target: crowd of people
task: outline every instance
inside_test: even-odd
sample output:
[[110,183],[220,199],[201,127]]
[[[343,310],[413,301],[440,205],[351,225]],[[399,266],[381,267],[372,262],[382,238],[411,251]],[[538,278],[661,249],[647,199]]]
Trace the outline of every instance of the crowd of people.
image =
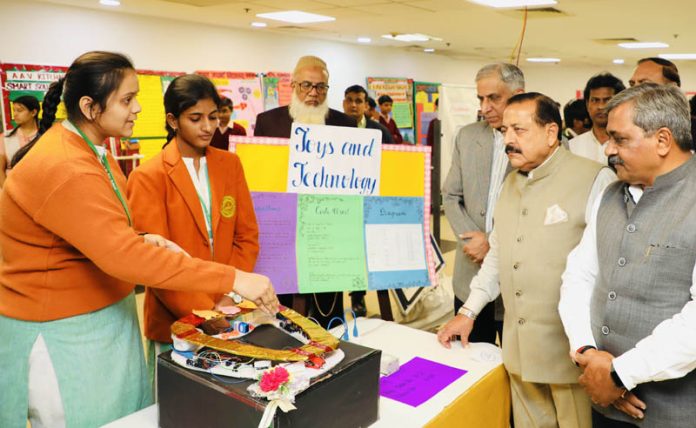
[[[691,112],[675,65],[657,57],[639,61],[627,88],[619,78],[604,72],[589,78],[582,99],[569,102],[562,111],[558,103],[540,92],[526,92],[523,71],[509,63],[484,65],[474,77],[483,120],[459,129],[442,193],[445,213],[457,238],[454,274],[454,317],[438,331],[438,342],[449,348],[452,341],[500,343],[510,382],[514,427],[680,427],[692,425],[696,412],[689,402],[696,392],[696,342],[692,328],[696,323],[696,233],[689,214],[696,201],[696,164],[692,159]],[[2,370],[0,388],[8,393],[0,403],[0,426],[24,427],[28,417],[33,426],[95,426],[127,415],[151,403],[155,355],[171,348],[170,323],[196,309],[228,306],[238,294],[272,315],[281,303],[291,307],[300,296],[276,296],[269,277],[253,273],[259,249],[258,226],[240,158],[226,149],[229,135],[246,135],[247,130],[230,120],[234,105],[220,96],[210,79],[192,74],[174,78],[164,94],[166,144],[161,152],[125,177],[103,143],[110,137],[128,138],[140,109],[135,68],[126,56],[108,52],[87,52],[76,59],[62,78],[51,85],[41,106],[33,96],[13,99],[15,128],[3,140],[0,205],[0,333]],[[328,107],[329,75],[327,64],[316,56],[301,57],[293,72],[291,103],[259,114],[252,135],[289,138],[293,122],[381,130],[383,145],[404,142],[391,114],[393,100],[387,95],[372,100],[363,86],[353,85],[344,90],[343,112]],[[306,312],[323,325],[343,311],[342,293],[315,293],[307,302]],[[133,291],[136,284],[146,285],[144,319],[147,359],[141,344]],[[357,315],[365,315],[364,292],[350,295]],[[54,121],[61,99],[67,111],[67,120]]]
[[444,210],[458,241],[454,280],[456,315],[438,331],[438,340],[447,348],[456,336],[463,341],[501,342],[504,363],[510,379],[514,427],[692,427],[696,412],[688,403],[696,387],[696,341],[693,334],[696,260],[696,237],[689,222],[696,192],[689,102],[681,91],[677,67],[660,57],[639,60],[627,90],[621,80],[606,72],[589,78],[582,98],[565,107],[566,129],[563,133],[559,103],[538,92],[524,93],[523,72],[510,63],[484,66],[475,77],[483,121],[459,130],[449,173],[443,188]]

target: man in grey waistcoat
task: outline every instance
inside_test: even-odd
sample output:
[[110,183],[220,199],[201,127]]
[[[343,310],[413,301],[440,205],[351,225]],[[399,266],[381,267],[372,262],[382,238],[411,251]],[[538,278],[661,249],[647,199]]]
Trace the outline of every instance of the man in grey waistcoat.
[[[450,169],[442,189],[445,214],[455,234],[457,241],[453,280],[455,316],[470,293],[469,284],[478,271],[482,261],[489,249],[488,236],[492,228],[493,210],[505,176],[510,170],[504,151],[503,137],[499,130],[502,124],[503,112],[509,98],[518,93],[524,92],[524,75],[517,66],[506,63],[497,63],[484,66],[477,73],[475,80],[481,112],[485,120],[462,127],[457,136]],[[484,308],[471,335],[471,341],[496,344],[496,333],[502,334],[503,305],[498,300],[497,304],[491,303]]]
[[593,202],[616,177],[611,170],[596,162],[573,154],[560,145],[561,119],[557,104],[547,96],[535,92],[512,96],[505,110],[502,129],[505,139],[505,150],[514,169],[505,179],[495,210],[493,231],[490,236],[490,248],[481,268],[470,284],[471,292],[459,315],[445,325],[438,333],[438,341],[447,348],[452,337],[458,334],[465,345],[479,312],[489,302],[501,295],[505,308],[504,330],[502,348],[504,364],[510,379],[513,415],[516,428],[587,428],[591,421],[590,402],[577,380],[581,372],[567,357],[567,341],[557,309],[560,293],[561,280],[567,256],[580,240]]
[[696,426],[696,313],[696,270],[696,218],[692,215],[696,201],[696,161],[692,159],[689,104],[677,86],[645,84],[630,88],[614,97],[608,105],[608,131],[611,137],[606,150],[610,163],[614,164],[620,181],[609,187],[594,208],[581,242],[569,256],[563,281],[559,311],[570,343],[571,357],[585,370],[579,380],[595,404],[593,408],[593,427],[647,427],[671,428]]

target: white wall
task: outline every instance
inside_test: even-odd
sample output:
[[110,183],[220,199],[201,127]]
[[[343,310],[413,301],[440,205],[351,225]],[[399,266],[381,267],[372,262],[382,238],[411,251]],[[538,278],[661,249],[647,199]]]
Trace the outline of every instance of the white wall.
[[[375,47],[305,38],[262,30],[241,30],[132,15],[114,12],[78,8],[30,1],[0,0],[0,61],[57,65],[67,65],[82,52],[95,49],[120,51],[130,56],[138,68],[173,71],[216,70],[243,71],[291,71],[298,57],[308,54],[318,55],[327,61],[331,74],[329,100],[332,106],[340,109],[343,88],[355,83],[365,84],[366,76],[381,76],[408,77],[418,80],[471,85],[476,70],[487,61],[475,60],[455,60],[442,55],[405,52],[395,48]],[[575,90],[580,89],[591,75],[603,70],[599,67],[564,65],[522,65],[530,90],[543,92],[563,103],[575,96]],[[610,64],[605,68],[627,81],[633,65],[616,66]],[[695,81],[685,77],[686,88],[696,88]]]

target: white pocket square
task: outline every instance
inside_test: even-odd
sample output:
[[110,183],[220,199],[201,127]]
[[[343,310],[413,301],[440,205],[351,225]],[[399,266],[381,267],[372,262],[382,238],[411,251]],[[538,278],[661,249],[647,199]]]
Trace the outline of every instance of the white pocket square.
[[551,225],[569,221],[568,220],[568,214],[557,204],[547,208],[544,225]]

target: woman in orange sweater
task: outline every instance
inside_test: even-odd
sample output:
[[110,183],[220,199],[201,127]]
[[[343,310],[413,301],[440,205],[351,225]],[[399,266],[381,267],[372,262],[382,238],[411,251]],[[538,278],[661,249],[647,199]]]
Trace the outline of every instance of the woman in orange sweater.
[[[44,100],[39,141],[25,146],[17,156],[0,198],[0,242],[4,258],[0,271],[0,389],[0,427],[24,427],[28,416],[35,426],[98,426],[142,408],[151,402],[137,319],[133,291],[135,283],[161,288],[217,293],[238,292],[271,313],[277,310],[277,300],[268,278],[238,270],[231,266],[197,259],[159,247],[168,244],[163,237],[139,235],[133,227],[125,195],[126,179],[102,144],[107,137],[130,137],[140,106],[137,101],[138,79],[132,64],[122,55],[105,52],[88,52],[75,60],[63,78],[51,85]],[[62,95],[69,119],[50,127]]]
[[[164,96],[168,142],[160,153],[137,169],[128,177],[128,204],[132,208],[135,228],[160,235],[176,243],[191,256],[226,264],[249,272],[253,271],[258,253],[258,228],[250,195],[240,160],[236,154],[214,148],[210,144],[218,124],[218,113],[220,98],[213,83],[203,76],[191,74],[178,77],[171,82]],[[225,302],[223,295],[191,291],[181,291],[147,288],[145,297],[144,324],[145,336],[150,340],[147,352],[147,361],[154,367],[156,354],[171,349],[170,324],[196,309],[212,309],[219,302]]]

